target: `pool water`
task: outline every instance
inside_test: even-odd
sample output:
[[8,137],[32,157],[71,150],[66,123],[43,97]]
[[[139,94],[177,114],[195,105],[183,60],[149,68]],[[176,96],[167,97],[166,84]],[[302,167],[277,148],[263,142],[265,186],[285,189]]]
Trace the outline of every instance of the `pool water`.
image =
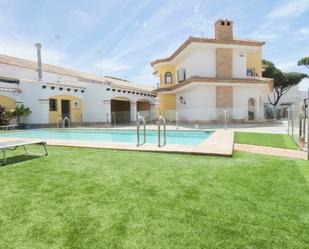
[[[136,130],[102,130],[88,129],[90,130],[82,129],[67,130],[45,129],[35,129],[31,130],[19,131],[12,132],[8,132],[0,133],[0,137],[20,138],[41,139],[46,140],[50,139],[61,140],[75,140],[103,142],[116,142],[133,143],[137,143],[137,134]],[[213,132],[211,131],[167,131],[166,136],[167,144],[192,145],[199,145],[203,141],[209,137]],[[158,132],[147,130],[146,133],[146,139],[147,143],[158,143]],[[140,134],[140,142],[143,143],[143,132],[141,129]],[[161,133],[161,142],[163,142],[163,130]]]

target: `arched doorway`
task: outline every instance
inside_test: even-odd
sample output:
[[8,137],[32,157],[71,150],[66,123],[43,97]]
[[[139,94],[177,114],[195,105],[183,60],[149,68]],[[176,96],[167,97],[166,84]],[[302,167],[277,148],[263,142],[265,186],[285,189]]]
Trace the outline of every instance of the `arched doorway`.
[[1,106],[6,110],[14,109],[16,106],[16,101],[12,98],[5,96],[0,96],[0,106]]
[[249,98],[248,103],[248,120],[252,120],[251,121],[256,119],[256,100],[253,98]]
[[150,119],[150,105],[149,101],[141,99],[136,102],[137,108],[137,112],[145,118],[145,120],[149,121]]
[[123,97],[116,97],[112,99],[111,100],[111,120],[112,124],[129,124],[131,119],[130,114],[130,99]]

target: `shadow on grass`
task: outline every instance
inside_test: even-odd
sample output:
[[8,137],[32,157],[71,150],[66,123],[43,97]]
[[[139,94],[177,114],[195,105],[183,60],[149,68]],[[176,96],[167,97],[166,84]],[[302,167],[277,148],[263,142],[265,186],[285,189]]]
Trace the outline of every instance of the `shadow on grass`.
[[41,157],[42,156],[28,155],[15,155],[17,156],[8,157],[5,164],[3,166],[3,161],[1,158],[0,163],[0,167],[2,167],[9,166],[14,164],[23,162]]

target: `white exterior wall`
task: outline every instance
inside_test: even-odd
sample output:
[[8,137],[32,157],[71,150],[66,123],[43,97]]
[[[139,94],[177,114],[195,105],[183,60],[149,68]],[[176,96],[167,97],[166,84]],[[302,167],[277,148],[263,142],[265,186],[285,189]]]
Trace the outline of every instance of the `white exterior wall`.
[[178,61],[177,62],[176,67],[176,71],[180,68],[185,68],[186,72],[186,77],[189,78],[193,76],[208,77],[216,77],[216,52],[215,48],[208,47],[204,47],[201,51],[196,49],[186,56],[185,56]]
[[[4,64],[0,64],[0,76],[18,79],[20,80],[20,84],[12,84],[0,82],[0,87],[9,88],[19,87],[22,92],[17,95],[17,93],[0,92],[0,95],[11,97],[20,104],[24,104],[25,106],[30,108],[32,112],[29,116],[24,118],[24,123],[39,124],[49,124],[49,98],[54,96],[65,95],[73,96],[83,101],[83,122],[92,123],[110,122],[111,115],[110,100],[115,97],[126,98],[132,103],[142,99],[147,101],[151,104],[154,104],[156,98],[132,94],[132,91],[137,92],[145,92],[143,91],[133,90],[118,86],[113,86],[102,83],[88,83],[79,81],[76,77],[73,77],[45,72],[43,72],[43,81],[37,81],[38,74],[35,70],[8,65]],[[67,91],[68,86],[64,86],[66,82],[71,85],[75,85],[81,87],[85,87],[84,94],[79,87],[77,92],[74,91],[74,87],[70,87],[71,91]],[[64,85],[55,86],[55,89],[52,90],[48,83],[57,83],[59,82],[64,82]],[[112,89],[121,89],[121,92],[111,90]],[[63,87],[63,91],[59,91],[59,87]],[[45,90],[41,87],[45,85]],[[122,93],[124,89],[127,93]],[[110,91],[105,90],[109,87]],[[131,90],[131,94],[127,92]]]
[[[217,119],[216,96],[216,86],[233,86],[233,108],[227,110],[229,116],[231,115],[232,119],[248,120],[248,102],[250,98],[254,98],[256,103],[255,110],[255,120],[262,120],[264,117],[264,102],[263,100],[267,94],[267,90],[268,86],[259,84],[229,83],[221,84],[223,83],[203,83],[191,83],[191,85],[176,92],[176,110],[178,113],[180,121],[184,122],[187,121],[209,121]],[[181,103],[179,99],[182,96],[186,104]]]
[[247,63],[247,53],[237,50],[233,50],[233,78],[242,78],[246,77]]
[[248,117],[248,102],[250,98],[254,98],[256,103],[255,110],[256,120],[262,120],[264,116],[264,101],[263,101],[267,92],[267,86],[262,86],[257,84],[253,84],[241,85],[242,84],[233,87],[233,111],[232,109],[234,119],[247,119]]
[[[216,120],[216,86],[210,85],[199,85],[197,84],[181,91],[177,92],[176,97],[176,108],[178,112],[179,118],[181,121],[210,120]],[[186,103],[185,104],[181,104],[179,99],[181,95]]]

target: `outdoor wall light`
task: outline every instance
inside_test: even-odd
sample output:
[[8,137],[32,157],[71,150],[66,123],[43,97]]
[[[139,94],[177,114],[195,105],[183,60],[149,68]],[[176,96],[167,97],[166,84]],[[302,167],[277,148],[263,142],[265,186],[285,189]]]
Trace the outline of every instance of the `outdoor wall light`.
[[183,97],[184,96],[180,96],[179,100],[181,104],[184,104],[185,106],[186,103]]

